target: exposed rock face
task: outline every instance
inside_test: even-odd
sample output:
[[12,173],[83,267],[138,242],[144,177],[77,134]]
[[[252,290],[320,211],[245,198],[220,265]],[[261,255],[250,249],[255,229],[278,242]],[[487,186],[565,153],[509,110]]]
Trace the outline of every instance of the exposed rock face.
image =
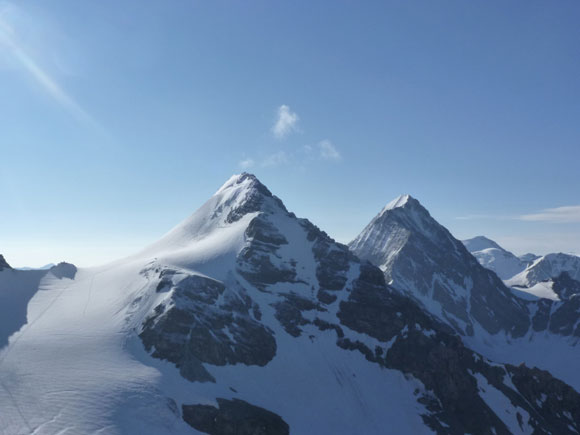
[[422,382],[427,390],[417,399],[426,405],[429,412],[423,416],[425,423],[438,433],[453,434],[471,433],[478,434],[490,433],[507,434],[514,432],[499,415],[492,400],[487,401],[486,390],[492,390],[504,395],[512,408],[501,411],[512,413],[513,423],[525,431],[527,427],[538,433],[573,433],[578,427],[580,421],[576,416],[580,411],[580,395],[567,385],[541,370],[507,365],[503,366],[492,363],[464,346],[459,337],[452,334],[450,329],[422,311],[415,303],[396,292],[385,287],[377,270],[367,265],[356,282],[347,301],[341,303],[338,315],[342,325],[375,338],[386,344],[373,349],[360,342],[338,339],[339,347],[361,352],[367,359],[383,366],[410,374]]
[[540,433],[544,431],[554,433],[580,433],[580,395],[566,384],[551,376],[549,372],[521,365],[517,367],[508,365],[508,372],[511,376],[511,380],[525,400],[530,404],[535,404],[537,413],[533,419],[537,421],[536,430]]
[[296,279],[296,274],[295,265],[290,262],[284,262],[276,253],[281,246],[289,243],[282,234],[263,216],[258,216],[252,220],[246,231],[245,235],[249,242],[238,257],[237,265],[238,272],[247,280],[257,287],[263,289],[266,285],[282,282],[294,282]]
[[252,314],[252,301],[241,286],[226,287],[223,283],[197,275],[175,278],[175,271],[163,270],[161,282],[166,283],[157,289],[168,292],[166,298],[154,308],[153,313],[146,319],[140,336],[147,350],[153,350],[152,356],[174,362],[184,377],[192,381],[216,381],[204,367],[202,362],[219,366],[238,363],[263,366],[273,358],[276,352],[276,342],[271,331],[255,319]]
[[[379,269],[367,262],[361,268],[360,276],[354,281],[352,290],[347,300],[340,303],[340,310],[337,315],[342,324],[354,330],[376,338],[381,341],[387,342],[397,335],[409,325],[422,324],[430,327],[435,324],[431,316],[418,308],[416,303],[405,297],[395,290],[386,286],[383,275]],[[452,332],[452,330],[443,324],[437,324],[437,327]]]
[[579,296],[580,294],[580,281],[571,277],[569,273],[564,271],[558,276],[553,280],[553,284],[552,289],[558,296],[562,300],[570,300]]
[[0,271],[1,271],[5,269],[12,269],[11,267],[4,258],[3,255],[0,255]]
[[312,252],[317,263],[316,275],[318,279],[320,290],[324,292],[331,291],[342,290],[346,284],[348,271],[350,266],[349,262],[358,262],[358,259],[350,253],[347,246],[337,243],[324,232],[306,220],[302,220],[302,224],[306,231],[308,240],[313,242]]
[[[253,174],[243,173],[234,181],[238,186],[249,180],[249,185],[246,190],[247,194],[242,204],[229,210],[227,215],[226,222],[231,223],[236,221],[247,214],[257,212],[264,211],[266,200],[266,198],[272,199],[276,204],[277,207],[285,211],[287,211],[281,200],[273,195]],[[218,213],[222,210],[215,210]]]
[[557,301],[546,299],[540,299],[534,302],[529,302],[530,306],[537,307],[534,315],[532,319],[532,326],[535,332],[549,331],[555,334],[580,337],[580,282],[573,279],[566,272],[562,272],[558,277],[553,280],[552,288],[561,300]]
[[238,399],[229,400],[217,398],[218,407],[207,405],[182,405],[183,419],[196,430],[213,435],[286,435],[290,433],[288,424],[279,416],[272,412]]
[[276,310],[275,316],[283,326],[287,333],[295,337],[301,336],[302,331],[300,327],[310,323],[310,322],[302,316],[302,311],[311,311],[317,309],[323,311],[323,308],[309,299],[308,299],[292,293],[283,295],[285,299],[275,303],[273,305]]
[[422,302],[426,308],[462,334],[472,335],[474,322],[478,323],[487,331],[492,334],[504,331],[514,337],[523,336],[528,330],[530,323],[526,306],[511,294],[509,290],[494,273],[482,267],[460,242],[433,219],[425,208],[415,199],[407,195],[387,205],[349,246],[356,255],[379,266],[388,282],[397,289]]
[[77,271],[76,266],[72,264],[64,262],[62,262],[57,265],[52,267],[49,269],[53,275],[60,279],[64,278],[73,279],[75,278]]

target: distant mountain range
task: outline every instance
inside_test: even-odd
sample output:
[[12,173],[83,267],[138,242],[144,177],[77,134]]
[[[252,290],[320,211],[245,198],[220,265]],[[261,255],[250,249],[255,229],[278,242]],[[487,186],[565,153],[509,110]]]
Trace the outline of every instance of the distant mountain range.
[[[570,262],[553,260],[550,278],[557,301],[538,297],[506,286],[494,271],[482,266],[468,250],[487,251],[489,263],[506,273],[516,263],[500,267],[505,251],[487,239],[459,242],[415,199],[405,194],[388,204],[348,247],[336,242],[307,219],[298,218],[254,176],[246,173],[231,177],[201,208],[159,240],[133,256],[96,268],[77,268],[64,262],[47,270],[13,270],[0,255],[0,434],[40,433],[175,434],[199,433],[220,434],[439,434],[580,433],[580,377],[577,373],[580,288]],[[545,275],[529,272],[520,283],[528,286]],[[526,266],[516,276],[536,266],[541,260],[515,259]]]
[[502,280],[508,279],[521,272],[532,262],[537,258],[534,254],[525,254],[525,257],[519,258],[512,253],[504,249],[495,242],[483,236],[479,236],[474,238],[462,241],[467,249],[475,256],[482,266],[494,271]]
[[559,296],[552,291],[553,281],[565,272],[572,280],[580,281],[580,257],[571,254],[557,253],[552,253],[542,256],[531,254],[526,254],[518,258],[510,252],[502,248],[495,242],[482,236],[463,241],[468,250],[474,255],[483,266],[495,272],[509,286],[520,291],[539,297],[557,300]]

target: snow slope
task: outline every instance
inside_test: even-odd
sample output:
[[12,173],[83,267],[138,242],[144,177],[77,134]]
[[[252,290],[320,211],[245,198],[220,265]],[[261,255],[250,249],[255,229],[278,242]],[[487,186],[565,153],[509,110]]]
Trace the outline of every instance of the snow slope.
[[526,267],[526,263],[516,256],[503,248],[493,241],[483,236],[478,236],[474,238],[462,241],[463,243],[473,256],[477,258],[481,265],[495,272],[502,280],[506,280],[523,271]]

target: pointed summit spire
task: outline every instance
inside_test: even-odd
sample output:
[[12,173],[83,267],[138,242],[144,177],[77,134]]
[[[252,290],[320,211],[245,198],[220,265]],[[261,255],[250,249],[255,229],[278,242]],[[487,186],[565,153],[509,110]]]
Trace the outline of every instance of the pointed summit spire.
[[400,195],[396,198],[390,202],[383,208],[383,212],[389,210],[396,209],[394,208],[404,207],[409,201],[410,200],[415,200],[408,194],[402,194],[404,195]]
[[[194,213],[170,231],[158,241],[146,248],[147,251],[181,248],[192,241],[198,241],[212,234],[223,233],[223,229],[242,221],[250,220],[258,214],[262,213],[273,214],[289,214],[281,200],[272,194],[265,185],[261,183],[255,175],[244,172],[232,176]],[[240,228],[241,234],[245,228],[243,224]]]
[[216,193],[216,195],[221,193],[229,189],[239,187],[243,187],[247,189],[255,189],[262,194],[271,198],[272,194],[266,187],[255,175],[247,172],[243,172],[240,174],[236,174],[229,178],[220,188]]

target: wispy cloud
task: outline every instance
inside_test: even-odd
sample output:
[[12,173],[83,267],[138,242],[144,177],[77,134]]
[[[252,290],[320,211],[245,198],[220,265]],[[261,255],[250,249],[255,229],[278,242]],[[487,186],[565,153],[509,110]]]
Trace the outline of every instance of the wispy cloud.
[[335,146],[331,141],[327,140],[322,140],[318,145],[319,152],[322,159],[327,160],[338,161],[342,159],[341,155]]
[[493,215],[487,214],[468,214],[470,215],[459,216],[455,217],[455,219],[460,220],[512,220],[516,217],[512,216]]
[[19,40],[18,34],[16,30],[9,21],[10,4],[4,3],[2,9],[0,9],[0,50],[7,51],[18,63],[53,99],[57,103],[66,110],[74,117],[81,122],[91,127],[102,130],[97,121],[72,98],[40,64],[30,53],[30,51]]
[[480,214],[474,214],[455,217],[459,220],[510,220],[534,222],[561,223],[580,223],[580,205],[575,206],[566,206],[544,209],[539,212],[519,215],[502,215]]
[[526,214],[518,216],[518,220],[527,221],[562,223],[580,223],[580,204],[575,206],[566,206],[544,209],[537,213]]
[[532,234],[526,233],[507,236],[499,236],[494,238],[501,246],[519,255],[530,252],[539,255],[544,255],[548,253],[560,252],[577,255],[580,255],[579,246],[580,248],[580,234],[577,232],[545,232],[547,233]]
[[271,167],[275,167],[288,164],[293,160],[293,156],[289,154],[284,151],[279,151],[264,157],[260,159],[256,159],[248,157],[243,159],[238,162],[239,167],[244,170],[256,167],[261,167],[266,168]]
[[265,167],[269,167],[278,166],[289,162],[289,157],[287,153],[283,151],[280,151],[278,152],[266,157],[261,163],[261,166]]
[[281,105],[278,109],[277,120],[272,128],[272,132],[276,138],[280,139],[284,139],[286,137],[292,132],[296,130],[299,118],[297,114],[291,110],[289,106],[285,105]]
[[304,145],[302,148],[302,152],[306,155],[306,159],[310,161],[322,160],[329,161],[334,161],[336,162],[342,160],[342,156],[337,147],[329,140],[325,139],[318,143],[314,146],[310,145]]
[[251,158],[247,158],[242,160],[238,163],[241,168],[244,169],[248,169],[254,166],[255,164],[254,160]]

